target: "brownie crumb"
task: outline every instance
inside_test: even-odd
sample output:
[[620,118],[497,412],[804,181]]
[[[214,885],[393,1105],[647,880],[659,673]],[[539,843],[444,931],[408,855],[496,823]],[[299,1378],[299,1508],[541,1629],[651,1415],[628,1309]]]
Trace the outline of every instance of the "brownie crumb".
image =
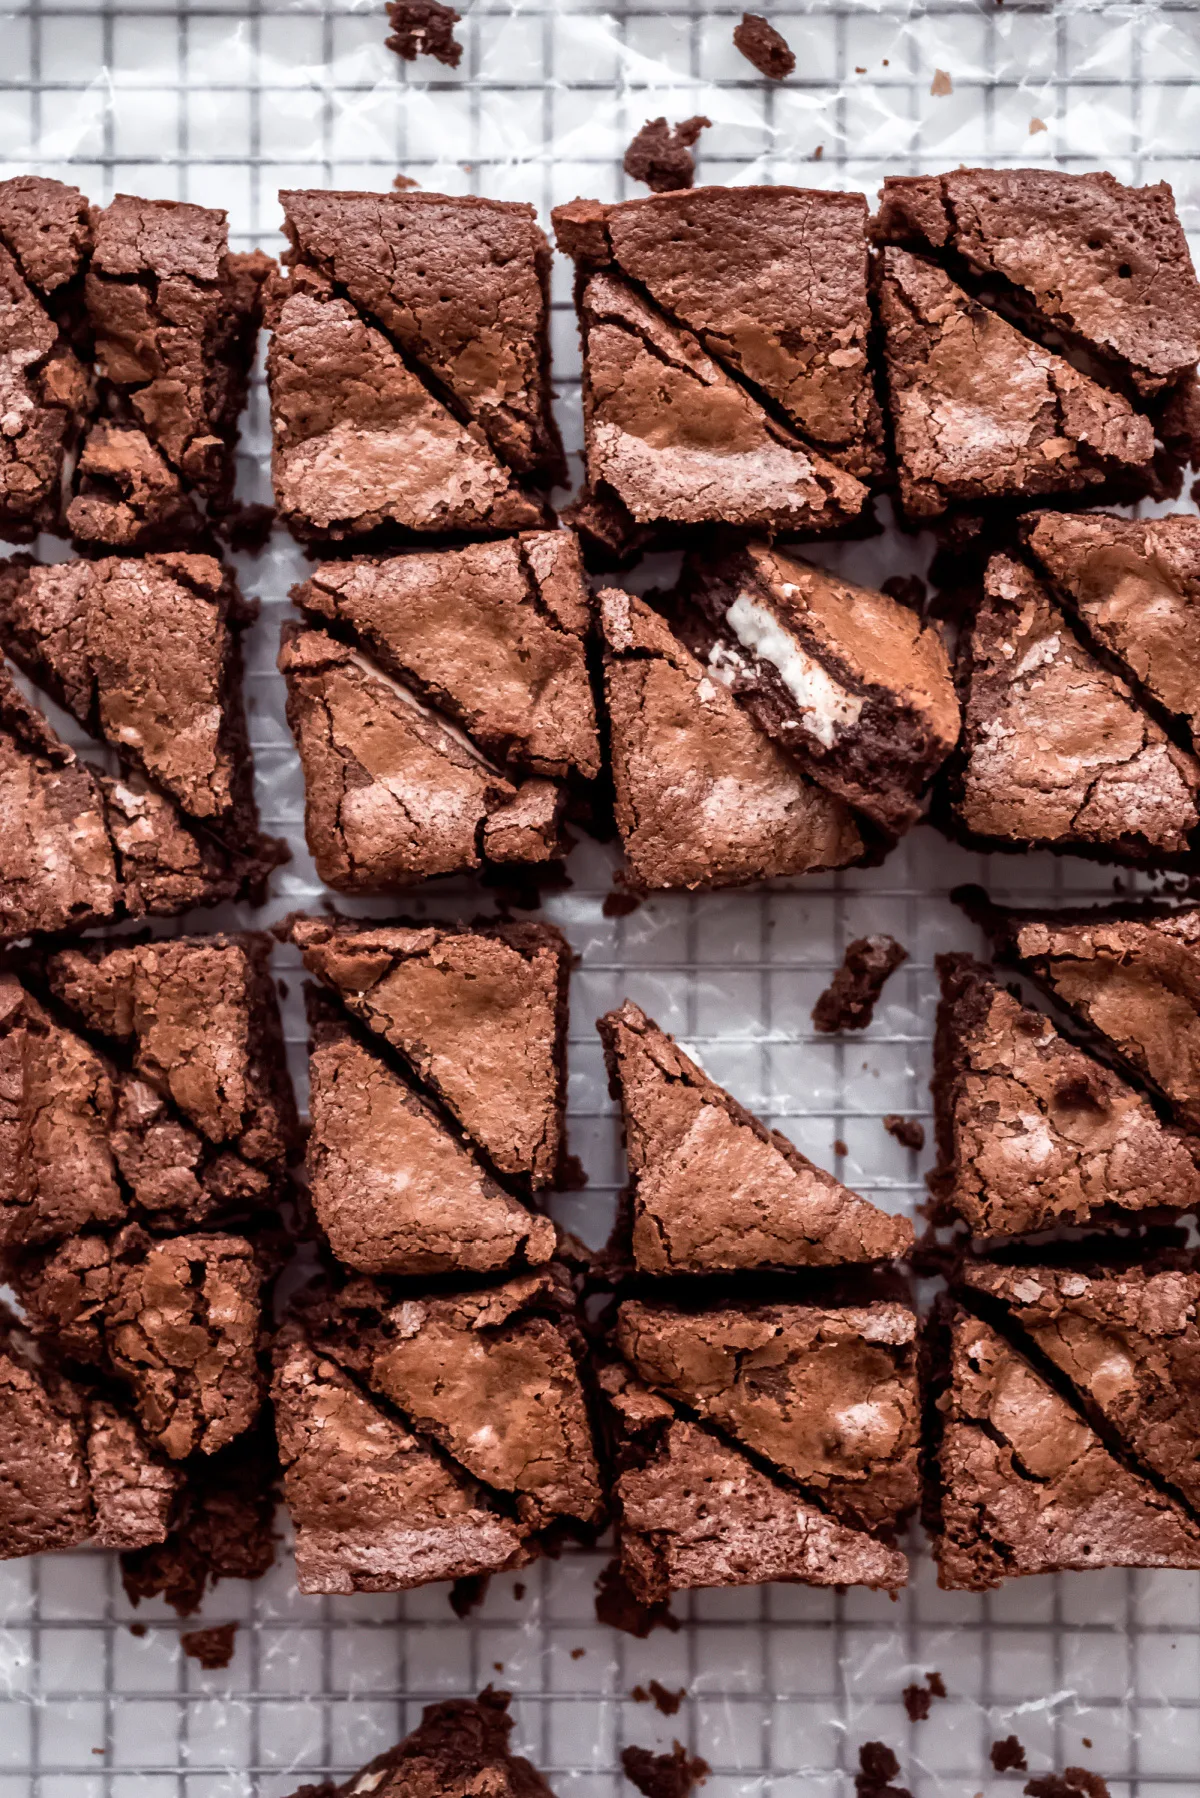
[[138,1639],[142,1639],[146,1637],[148,1633],[148,1629],[146,1625],[142,1623],[136,1622],[129,1625],[129,1631],[131,1635]]
[[935,69],[934,75],[929,92],[934,97],[946,97],[953,93],[952,79],[948,73],[940,69]]
[[576,1647],[570,1651],[570,1657],[574,1662],[584,1658],[586,1653],[586,1649],[582,1647]]
[[889,975],[908,958],[908,952],[890,935],[879,934],[853,940],[845,950],[842,963],[825,992],[819,998],[812,1014],[815,1029],[823,1034],[867,1027],[871,1022],[875,1005]]
[[909,1718],[913,1722],[927,1720],[930,1714],[932,1699],[945,1698],[947,1694],[943,1679],[938,1671],[927,1673],[925,1685],[911,1684],[904,1689],[902,1696],[904,1705]]
[[415,178],[401,172],[395,175],[391,183],[393,190],[401,192],[419,188],[420,184]]
[[710,1770],[708,1763],[701,1758],[691,1756],[679,1742],[675,1741],[671,1753],[657,1755],[645,1748],[631,1745],[622,1751],[621,1761],[626,1777],[647,1798],[686,1798],[704,1781]]
[[662,1626],[675,1633],[681,1626],[679,1620],[673,1616],[666,1601],[646,1604],[635,1598],[622,1575],[619,1562],[614,1559],[601,1573],[596,1582],[595,1610],[598,1621],[644,1640],[657,1627]]
[[686,1694],[686,1688],[680,1688],[674,1692],[666,1688],[656,1679],[652,1678],[646,1688],[639,1684],[632,1689],[631,1696],[637,1703],[647,1703],[652,1701],[661,1713],[668,1716],[676,1715]]
[[925,1147],[925,1128],[919,1120],[906,1118],[898,1114],[886,1114],[883,1120],[883,1126],[888,1133],[903,1146],[919,1152]]
[[750,13],[744,13],[740,24],[734,28],[733,39],[735,47],[763,76],[775,80],[783,80],[794,72],[796,59],[786,40],[764,17]]
[[451,7],[429,0],[389,0],[386,9],[392,32],[385,41],[388,48],[407,61],[413,61],[420,55],[430,55],[450,68],[458,68],[464,49],[454,36],[454,27],[461,21],[461,15]]
[[994,1741],[991,1746],[990,1757],[993,1768],[998,1772],[1027,1770],[1026,1752],[1018,1737],[1013,1733],[1005,1738]]
[[642,903],[641,897],[632,891],[615,889],[607,894],[602,904],[602,915],[609,920],[630,915],[638,909]]
[[664,117],[648,121],[632,139],[626,151],[623,165],[626,174],[632,179],[644,182],[656,194],[692,188],[695,171],[691,150],[703,129],[711,126],[711,119],[697,114],[671,128]]
[[1030,1780],[1023,1789],[1027,1798],[1112,1798],[1107,1783],[1100,1775],[1079,1767],[1067,1767],[1062,1775],[1052,1774],[1040,1775]]
[[197,1661],[205,1672],[226,1668],[232,1659],[238,1623],[234,1622],[225,1624],[183,1633],[180,1637],[180,1643],[186,1656]]
[[849,1153],[849,1147],[843,1139],[837,1138],[833,1140],[832,1148],[836,1156],[847,1157]]
[[523,1600],[527,1589],[525,1583],[521,1581],[515,1581],[513,1588],[513,1596],[515,1600],[519,1601]]
[[858,1798],[913,1798],[909,1790],[891,1783],[899,1773],[899,1762],[893,1751],[883,1743],[878,1741],[861,1744],[859,1751],[860,1770],[855,1777],[855,1790]]
[[464,1576],[454,1581],[449,1594],[449,1602],[452,1610],[458,1618],[463,1619],[482,1603],[488,1590],[490,1575],[486,1574]]

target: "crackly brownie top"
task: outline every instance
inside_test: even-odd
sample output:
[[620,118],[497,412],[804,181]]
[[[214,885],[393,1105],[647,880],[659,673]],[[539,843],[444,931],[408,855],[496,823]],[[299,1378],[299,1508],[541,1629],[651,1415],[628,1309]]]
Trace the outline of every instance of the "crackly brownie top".
[[[381,1755],[337,1788],[324,1788],[332,1798],[362,1798],[369,1793],[376,1798],[459,1798],[463,1792],[486,1794],[486,1798],[554,1798],[547,1783],[526,1759],[512,1755],[507,1747],[513,1721],[508,1715],[509,1695],[486,1689],[477,1700],[456,1699],[426,1706],[421,1724],[396,1747]],[[311,1798],[317,1788],[303,1787],[293,1798]]]
[[967,757],[957,809],[963,823],[974,835],[1020,843],[1102,845],[1137,856],[1185,853],[1196,824],[1200,763],[1170,743],[1160,726],[1136,703],[1128,688],[1085,650],[1045,587],[1026,567],[1004,555],[988,562],[983,600],[960,654],[967,684],[964,740]]
[[619,832],[637,880],[652,887],[691,887],[751,880],[850,863],[862,853],[862,842],[849,809],[811,781],[757,727],[733,697],[675,637],[664,620],[640,599],[612,588],[599,596],[606,651],[606,681]]
[[403,680],[409,680],[500,764],[561,778],[574,769],[588,779],[599,773],[600,758],[594,706],[583,648],[591,613],[576,536],[568,532],[540,532],[456,549],[322,564],[291,596],[306,612],[346,627],[362,639],[382,666]]
[[943,956],[937,960],[943,995],[937,1038],[939,1145],[951,1202],[978,1234],[1013,1234],[1082,1223],[1096,1210],[1113,1205],[1129,1211],[1163,1207],[1187,1211],[1200,1199],[1200,1172],[1180,1135],[1163,1125],[1145,1099],[1105,1065],[1063,1038],[1048,1017],[1020,1003],[968,956]]
[[912,1244],[910,1221],[886,1214],[815,1166],[782,1136],[767,1129],[710,1079],[631,1001],[600,1021],[611,1083],[621,1100],[633,1194],[633,1256],[642,1271],[672,1273],[869,1261],[903,1255]]
[[1092,513],[1040,513],[1022,529],[1026,544],[1067,606],[1075,612],[1098,643],[1115,655],[1152,697],[1186,721],[1195,732],[1200,719],[1200,519],[1185,514],[1135,521]]
[[25,280],[43,295],[49,295],[79,276],[92,243],[87,201],[79,189],[46,177],[19,175],[0,182],[0,239],[17,263]]
[[306,968],[334,990],[351,1011],[404,1057],[502,1173],[527,1176],[539,1188],[554,1181],[561,1147],[561,1060],[569,950],[563,937],[551,926],[521,925],[465,930],[432,925],[367,927],[302,917],[291,924],[292,940],[300,947]]
[[729,1304],[701,1312],[631,1300],[620,1307],[617,1340],[622,1353],[644,1381],[718,1425],[790,1477],[814,1490],[842,1520],[867,1528],[891,1525],[916,1503],[919,1412],[915,1363],[916,1318],[906,1307],[891,1303],[835,1308],[796,1305],[736,1306]]

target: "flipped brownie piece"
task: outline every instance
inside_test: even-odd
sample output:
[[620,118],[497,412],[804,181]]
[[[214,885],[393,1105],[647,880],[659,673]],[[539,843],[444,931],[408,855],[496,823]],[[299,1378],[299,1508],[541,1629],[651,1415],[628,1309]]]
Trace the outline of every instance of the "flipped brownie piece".
[[742,55],[767,79],[784,80],[794,72],[796,59],[785,38],[762,16],[746,12],[733,32],[733,43]]
[[1194,1508],[1200,1500],[1200,1326],[1200,1276],[1173,1269],[1155,1273],[1136,1267],[1113,1273],[968,1263],[961,1274],[969,1293],[994,1301],[1068,1380],[1088,1411],[1108,1424],[1133,1458],[1169,1484]]
[[393,1403],[421,1435],[435,1439],[466,1470],[494,1491],[511,1495],[524,1528],[536,1531],[567,1518],[585,1526],[597,1521],[603,1504],[600,1477],[579,1370],[586,1350],[570,1311],[570,1294],[557,1293],[551,1273],[529,1274],[485,1291],[403,1302],[387,1315],[371,1367],[371,1385]]
[[1023,526],[1024,541],[1062,602],[1080,619],[1093,641],[1116,657],[1144,691],[1196,734],[1200,721],[1200,519],[1185,514],[1135,521],[1093,513],[1041,513]]
[[498,457],[515,473],[551,486],[566,478],[565,458],[550,406],[548,329],[551,250],[531,205],[469,195],[449,195],[413,190],[380,193],[285,190],[280,195],[293,263],[314,268],[369,321],[375,323],[436,392],[447,395],[458,416],[482,432]]
[[584,278],[578,297],[584,356],[584,404],[587,476],[590,489],[613,493],[637,523],[682,526],[723,523],[748,529],[824,534],[856,517],[867,499],[867,488],[767,413],[757,399],[706,353],[698,337],[649,303],[631,283],[603,269]]
[[318,1005],[312,1011],[313,1039],[309,1062],[311,1128],[307,1152],[313,1208],[339,1260],[363,1272],[404,1275],[491,1271],[549,1260],[555,1245],[555,1228],[548,1218],[534,1214],[503,1190],[422,1097],[379,1057],[360,1044],[349,1028]]
[[462,46],[454,36],[454,28],[462,16],[451,7],[434,0],[387,0],[386,8],[391,34],[385,40],[385,46],[407,61],[413,61],[420,55],[430,55],[450,68],[457,68],[461,60]]
[[349,629],[384,670],[404,682],[462,728],[500,767],[558,778],[574,773],[591,780],[600,772],[600,755],[594,703],[584,651],[592,614],[576,537],[571,531],[537,532],[451,550],[323,563],[290,597],[314,619]]
[[937,1457],[939,1519],[934,1544],[939,1586],[947,1590],[987,1591],[1016,1576],[1105,1567],[1200,1567],[1200,1527],[1179,1503],[1117,1461],[1086,1422],[1006,1339],[987,1324],[952,1306],[944,1390],[937,1402],[942,1431]]
[[1062,1037],[1048,1017],[1022,1004],[995,981],[991,971],[963,954],[937,957],[942,995],[936,1023],[934,1092],[939,1159],[936,1189],[979,1236],[1011,1235],[1083,1223],[1112,1206],[1125,1213],[1164,1208],[1185,1212],[1200,1202],[1200,1172],[1181,1134],[1162,1124],[1146,1100],[1106,1066]]
[[298,917],[289,922],[290,937],[302,953],[305,967],[334,991],[352,1014],[399,1053],[501,1173],[526,1178],[536,1190],[553,1184],[563,1152],[569,945],[553,926],[536,924],[483,926],[467,929],[439,925],[366,927],[351,921]]
[[920,1418],[915,1356],[916,1316],[908,1307],[888,1302],[835,1308],[806,1305],[745,1306],[726,1303],[708,1311],[629,1300],[620,1307],[616,1337],[621,1353],[644,1382],[714,1425],[818,1497],[824,1508],[855,1529],[888,1530],[898,1525],[917,1503]]
[[661,1275],[868,1262],[903,1256],[911,1247],[914,1233],[908,1219],[891,1216],[857,1195],[807,1159],[783,1136],[768,1129],[704,1074],[632,1001],[599,1020],[611,1090],[621,1103],[631,1184],[633,1260],[640,1271]]
[[938,517],[953,504],[997,500],[1026,501],[1046,494],[1084,492],[1116,475],[1143,485],[1150,475],[1154,451],[1154,428],[1120,395],[1107,391],[1062,358],[1040,347],[993,311],[972,298],[939,268],[899,248],[882,252],[878,290],[890,408],[903,509],[913,519]]
[[691,153],[703,130],[712,124],[704,115],[694,115],[671,127],[664,116],[646,121],[629,142],[623,157],[623,170],[630,179],[644,182],[656,195],[692,188],[696,164]]
[[488,1688],[475,1700],[456,1699],[426,1706],[419,1726],[396,1747],[379,1756],[340,1786],[301,1787],[293,1798],[313,1798],[318,1790],[330,1798],[358,1798],[368,1792],[383,1798],[461,1798],[461,1794],[477,1792],[491,1798],[554,1798],[548,1785],[528,1761],[511,1753],[507,1744],[513,1724],[507,1713],[511,1695]]
[[890,596],[849,584],[815,566],[791,559],[763,544],[751,544],[720,559],[694,554],[685,570],[681,596],[684,608],[683,636],[719,680],[729,686],[763,731],[782,746],[815,780],[889,832],[899,834],[919,817],[921,795],[957,742],[961,717],[941,632]]
[[289,1323],[277,1337],[272,1395],[284,1478],[284,1497],[296,1531],[295,1555],[298,1586],[303,1593],[341,1593],[403,1590],[439,1580],[471,1577],[520,1566],[529,1558],[516,1524],[489,1506],[469,1480],[366,1395],[340,1365],[309,1343],[298,1323]]
[[618,1434],[617,1475],[613,1491],[621,1572],[634,1597],[644,1605],[664,1603],[672,1592],[702,1587],[753,1585],[777,1580],[821,1586],[863,1585],[895,1591],[907,1582],[907,1561],[898,1550],[828,1515],[792,1485],[761,1472],[743,1453],[678,1415],[667,1401],[634,1382],[623,1368],[612,1366],[600,1374]]
[[274,285],[270,302],[273,333],[268,359],[275,499],[280,518],[302,541],[379,535],[387,537],[536,528],[544,522],[542,505],[521,491],[508,467],[494,454],[478,424],[462,425],[413,372],[386,336],[316,272],[302,265]]
[[1154,396],[1191,373],[1200,357],[1200,291],[1169,183],[1137,188],[1124,185],[1107,172],[1075,174],[1039,169],[959,169],[940,176],[885,179],[877,230],[879,240],[953,250],[977,275],[1002,278],[1033,322],[1090,351],[1130,382],[1141,396]]
[[970,628],[960,637],[959,666],[965,711],[961,766],[955,770],[953,808],[957,824],[973,840],[1001,850],[1043,847],[1136,862],[1186,857],[1199,819],[1200,762],[1174,745],[1127,688],[1083,647],[1046,588],[1022,563],[997,555],[987,564],[982,601]]
[[908,958],[908,951],[885,932],[854,939],[847,946],[829,985],[819,996],[812,1013],[813,1026],[819,1033],[830,1034],[869,1027],[884,986],[890,977]]
[[612,588],[598,597],[606,660],[604,672],[618,832],[636,884],[648,888],[719,886],[848,865],[861,857],[865,848],[849,809],[805,776],[792,760],[763,734],[728,691],[674,635],[665,621],[641,599]]

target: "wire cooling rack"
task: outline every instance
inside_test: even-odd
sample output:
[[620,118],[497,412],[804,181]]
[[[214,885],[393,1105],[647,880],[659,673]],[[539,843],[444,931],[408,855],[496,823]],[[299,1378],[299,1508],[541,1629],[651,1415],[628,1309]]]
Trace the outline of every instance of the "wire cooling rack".
[[[1019,1792],[1027,1775],[994,1775],[987,1750],[995,1738],[1017,1733],[1034,1772],[1081,1764],[1105,1775],[1113,1798],[1175,1798],[1200,1791],[1200,1575],[1109,1572],[1022,1581],[987,1597],[938,1593],[927,1551],[914,1536],[914,1583],[901,1598],[778,1587],[694,1595],[675,1604],[685,1627],[640,1643],[596,1624],[592,1588],[605,1554],[576,1551],[499,1580],[469,1620],[454,1619],[443,1587],[392,1598],[300,1599],[287,1555],[259,1585],[222,1584],[200,1621],[240,1621],[231,1667],[207,1674],[179,1652],[180,1623],[161,1604],[129,1609],[113,1557],[84,1552],[0,1565],[0,1798],[281,1798],[303,1782],[350,1771],[413,1725],[424,1702],[494,1684],[513,1690],[517,1738],[562,1798],[618,1798],[620,1747],[683,1742],[712,1766],[706,1798],[849,1798],[862,1741],[892,1744],[915,1798]],[[279,186],[386,187],[399,168],[429,187],[531,199],[543,210],[578,193],[621,197],[620,151],[646,116],[710,116],[700,147],[700,178],[876,188],[883,175],[989,161],[1110,169],[1125,181],[1171,179],[1188,231],[1200,231],[1198,16],[1192,5],[974,3],[768,5],[799,58],[785,86],[764,85],[730,46],[738,9],[690,1],[611,8],[498,1],[464,8],[462,68],[404,67],[383,48],[382,5],[9,0],[0,15],[0,174],[36,169],[74,181],[100,203],[119,190],[227,206],[236,244],[278,246]],[[595,1244],[605,1236],[623,1169],[592,1020],[627,994],[683,1039],[715,1077],[850,1185],[899,1211],[918,1203],[931,1156],[902,1149],[881,1128],[888,1111],[928,1119],[934,953],[980,946],[947,895],[963,879],[1019,900],[1112,893],[1112,872],[1043,857],[984,861],[919,828],[879,868],[731,895],[662,895],[621,920],[601,915],[615,860],[587,840],[571,856],[572,887],[545,906],[576,947],[570,1051],[570,1141],[590,1176],[586,1190],[553,1201],[560,1221]],[[264,823],[290,837],[296,854],[264,912],[207,914],[198,927],[270,919],[325,898],[302,845],[302,795],[273,657],[300,555],[277,535],[262,557],[240,560],[244,586],[263,602],[249,645],[248,702]],[[845,1043],[813,1038],[809,1010],[852,935],[889,929],[911,950],[867,1033]],[[567,447],[579,451],[578,352],[565,263],[555,271],[554,368]],[[925,569],[929,543],[892,533],[821,557],[866,581]],[[241,446],[242,496],[267,497],[265,402],[256,386]],[[303,1024],[295,959],[280,951],[290,1051],[303,1093]],[[924,1723],[907,1720],[900,1694],[937,1668],[949,1692]],[[672,1719],[630,1697],[652,1677],[689,1695]],[[453,887],[407,911],[472,914],[480,895]]]

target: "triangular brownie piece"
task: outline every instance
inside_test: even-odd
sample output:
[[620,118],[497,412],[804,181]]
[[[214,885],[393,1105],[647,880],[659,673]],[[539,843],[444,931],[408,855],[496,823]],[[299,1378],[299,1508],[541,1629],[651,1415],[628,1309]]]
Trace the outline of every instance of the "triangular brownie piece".
[[1154,428],[1118,394],[1107,391],[1062,358],[1038,346],[1000,316],[972,298],[936,266],[897,248],[886,248],[880,261],[879,306],[902,505],[911,518],[937,517],[953,503],[1006,499],[1023,500],[1050,493],[1083,492],[1114,475],[1147,476],[1154,458]]
[[942,1589],[985,1591],[1015,1576],[1109,1567],[1200,1567],[1200,1526],[1177,1502],[1117,1461],[1083,1419],[1005,1338],[986,1324],[953,1307],[947,1321],[947,1359],[937,1411],[941,1422],[934,1550]]
[[981,1236],[1030,1233],[1061,1225],[1079,1225],[1113,1207],[1125,1214],[1166,1207],[1183,1213],[1200,1202],[1200,1172],[1183,1136],[1161,1122],[1145,1099],[1109,1068],[1061,1036],[1049,1017],[1023,1004],[997,983],[990,970],[962,954],[937,957],[942,993],[936,1027],[934,1092],[940,1166],[936,1177],[938,1194]]
[[633,1260],[640,1271],[658,1274],[699,1273],[878,1261],[904,1255],[911,1247],[914,1233],[909,1219],[889,1215],[845,1187],[802,1155],[785,1137],[766,1128],[705,1074],[631,1001],[599,1021],[612,1090],[621,1100],[631,1184]]
[[[513,1721],[507,1714],[511,1695],[487,1687],[476,1700],[456,1699],[425,1706],[420,1725],[394,1748],[380,1755],[340,1785],[326,1787],[327,1798],[360,1798],[367,1792],[382,1798],[461,1798],[466,1794],[486,1794],[488,1798],[554,1798],[548,1784],[527,1760],[511,1753],[508,1743]],[[448,16],[450,9],[441,6],[436,11]],[[444,22],[452,27],[458,15]],[[303,1788],[293,1798],[302,1798]]]
[[536,1189],[552,1184],[560,1164],[563,1136],[566,1009],[571,950],[553,926],[533,924],[482,926],[468,929],[434,925],[368,926],[349,921],[298,917],[289,922],[290,939],[300,948],[306,968],[336,993],[351,1013],[394,1048],[448,1109],[492,1164],[504,1174],[527,1178]]
[[1116,657],[1143,690],[1195,734],[1200,725],[1200,518],[1188,515],[1132,520],[1102,514],[1045,512],[1024,523],[1023,538],[1065,605],[1080,619],[1093,641]]
[[730,1301],[705,1310],[629,1300],[620,1306],[616,1336],[619,1351],[643,1382],[713,1424],[790,1479],[816,1494],[828,1512],[856,1529],[891,1530],[915,1507],[919,1494],[917,1463],[920,1423],[915,1344],[917,1319],[908,1307],[890,1302],[838,1307],[799,1304],[740,1305]]
[[988,562],[981,605],[959,644],[960,685],[965,699],[961,759],[953,781],[955,818],[972,840],[994,848],[1047,847],[1137,862],[1187,857],[1199,818],[1200,763],[1172,743],[1125,685],[1082,646],[1045,586],[1022,563],[997,555]]
[[347,628],[385,671],[408,685],[459,726],[501,767],[556,778],[594,778],[600,770],[599,740],[584,647],[592,616],[576,535],[567,531],[546,531],[452,549],[324,563],[290,597],[315,620]]
[[605,681],[618,830],[636,883],[651,889],[725,885],[848,865],[862,856],[865,848],[849,809],[805,776],[793,761],[764,735],[724,685],[673,634],[666,622],[644,600],[611,588],[600,595],[600,615],[605,647]]
[[1006,1313],[1070,1382],[1089,1414],[1106,1422],[1136,1460],[1174,1488],[1194,1508],[1200,1505],[1200,1322],[1200,1275],[1172,1269],[1155,1272],[1137,1266],[1109,1272],[968,1262],[961,1276],[969,1291],[1004,1306]]

